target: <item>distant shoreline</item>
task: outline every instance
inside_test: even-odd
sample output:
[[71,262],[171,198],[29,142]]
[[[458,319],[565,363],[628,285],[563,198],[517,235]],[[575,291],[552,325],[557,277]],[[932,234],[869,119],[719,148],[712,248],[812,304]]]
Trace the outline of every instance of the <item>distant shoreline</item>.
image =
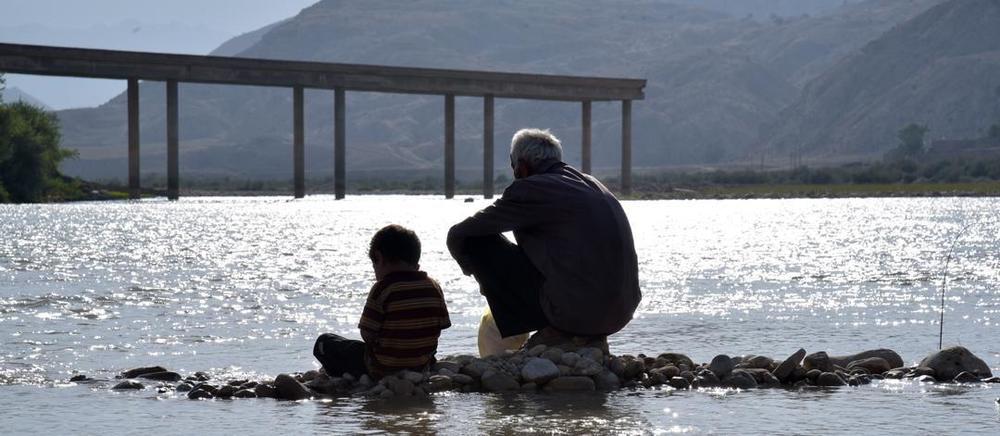
[[[824,198],[919,198],[954,197],[1000,197],[1000,182],[971,182],[965,183],[870,184],[807,184],[793,185],[771,184],[737,185],[724,186],[716,185],[689,187],[684,186],[647,188],[637,187],[632,195],[626,196],[618,195],[623,200],[773,199]],[[181,189],[180,197],[241,197],[292,196],[292,190],[262,190],[258,191],[242,190]],[[388,189],[376,190],[348,191],[347,196],[370,195],[443,195],[440,191],[422,190]],[[101,191],[109,195],[85,197],[83,201],[126,199],[127,195],[118,188],[108,188]],[[460,200],[467,198],[482,199],[481,190],[461,189],[456,192],[456,198]],[[155,189],[144,189],[143,198],[165,197],[165,190]],[[333,195],[328,191],[312,192],[307,191],[307,195]],[[499,197],[503,190],[498,188],[494,196]]]

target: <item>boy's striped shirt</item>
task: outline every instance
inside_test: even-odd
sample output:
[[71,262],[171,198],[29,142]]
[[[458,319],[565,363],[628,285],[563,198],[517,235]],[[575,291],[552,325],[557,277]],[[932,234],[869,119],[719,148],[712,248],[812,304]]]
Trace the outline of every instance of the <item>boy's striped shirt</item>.
[[449,328],[451,324],[443,294],[437,282],[429,278],[424,271],[392,273],[372,286],[358,327],[378,338],[376,344],[368,344],[368,363],[370,372],[384,374],[404,369],[418,369],[433,362],[441,329]]

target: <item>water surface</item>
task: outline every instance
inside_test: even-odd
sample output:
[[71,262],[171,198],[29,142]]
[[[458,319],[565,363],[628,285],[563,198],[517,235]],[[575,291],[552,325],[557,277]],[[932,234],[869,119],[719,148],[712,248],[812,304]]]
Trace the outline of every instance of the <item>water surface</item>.
[[[415,229],[423,240],[422,267],[442,283],[455,326],[442,334],[440,355],[474,352],[475,331],[484,302],[473,280],[461,275],[443,243],[448,227],[485,205],[431,197],[355,196],[343,201],[317,196],[295,201],[284,198],[185,198],[178,202],[158,201],[0,206],[0,394],[5,410],[0,419],[3,434],[156,431],[181,434],[197,431],[286,432],[528,432],[855,433],[863,427],[898,433],[998,433],[1000,387],[924,385],[897,381],[837,390],[651,391],[573,396],[445,394],[423,401],[341,400],[299,403],[268,400],[192,401],[154,391],[112,392],[105,383],[81,385],[64,382],[78,372],[105,379],[128,367],[157,364],[182,372],[207,370],[219,377],[260,377],[319,367],[310,354],[313,339],[324,331],[357,337],[356,324],[373,277],[366,254],[368,239],[381,226],[395,222]],[[719,353],[787,356],[798,348],[842,354],[883,347],[895,349],[911,364],[938,347],[940,289],[946,289],[944,342],[968,346],[998,372],[1000,363],[1000,199],[940,198],[932,199],[749,200],[625,202],[636,240],[644,299],[634,322],[610,341],[613,353],[682,352],[704,362]]]

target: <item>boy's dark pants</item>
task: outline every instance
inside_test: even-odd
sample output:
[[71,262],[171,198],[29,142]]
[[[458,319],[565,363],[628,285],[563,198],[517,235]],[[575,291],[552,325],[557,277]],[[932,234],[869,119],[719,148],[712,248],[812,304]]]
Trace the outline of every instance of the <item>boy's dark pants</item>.
[[545,279],[519,247],[500,235],[494,235],[467,239],[465,248],[473,274],[480,285],[481,293],[485,296],[502,337],[513,336],[541,329],[549,324],[541,308],[540,299],[540,292]]
[[328,375],[332,377],[339,377],[345,373],[351,373],[355,378],[367,373],[365,362],[365,343],[361,341],[348,339],[329,333],[320,335],[314,346],[313,354],[322,365]]

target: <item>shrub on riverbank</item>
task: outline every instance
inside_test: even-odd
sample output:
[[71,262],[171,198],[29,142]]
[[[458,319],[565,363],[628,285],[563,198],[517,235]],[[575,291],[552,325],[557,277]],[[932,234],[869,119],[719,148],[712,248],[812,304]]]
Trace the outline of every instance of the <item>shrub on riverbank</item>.
[[62,177],[58,170],[60,162],[69,157],[75,156],[75,152],[59,148],[60,132],[57,118],[53,115],[29,104],[17,102],[8,104],[0,104],[0,202],[9,202],[22,203],[72,199],[80,195],[81,191],[79,182]]

